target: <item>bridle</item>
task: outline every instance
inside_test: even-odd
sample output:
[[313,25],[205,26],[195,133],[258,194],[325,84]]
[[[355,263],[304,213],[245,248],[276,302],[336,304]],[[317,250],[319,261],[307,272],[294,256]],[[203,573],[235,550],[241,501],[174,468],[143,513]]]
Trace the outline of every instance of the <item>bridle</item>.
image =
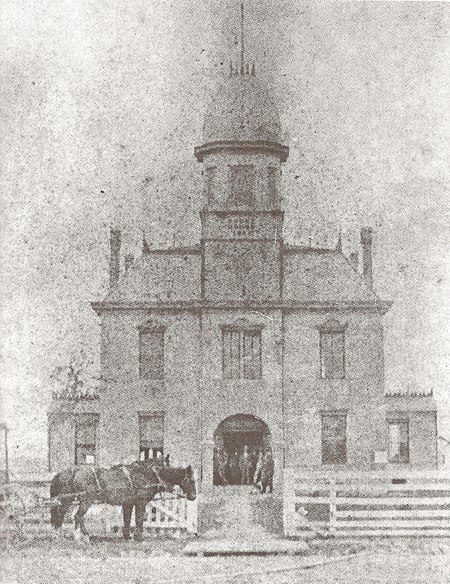
[[[163,499],[162,493],[166,492],[170,493],[178,498],[186,498],[186,494],[178,492],[173,490],[176,484],[169,484],[160,477],[159,471],[156,466],[153,466],[152,469],[157,479],[157,484],[153,485],[149,485],[150,488],[154,486],[158,488],[157,494],[159,494],[161,499]],[[188,480],[188,469],[185,469],[185,474],[183,478],[180,482],[180,484]]]

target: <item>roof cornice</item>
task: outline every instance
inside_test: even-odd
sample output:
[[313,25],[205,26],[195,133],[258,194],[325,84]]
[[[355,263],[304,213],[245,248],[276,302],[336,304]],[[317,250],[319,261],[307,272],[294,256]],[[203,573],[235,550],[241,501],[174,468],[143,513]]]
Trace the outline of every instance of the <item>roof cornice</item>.
[[108,300],[99,302],[92,302],[91,306],[98,315],[104,312],[137,310],[199,312],[213,310],[256,310],[260,311],[279,310],[286,312],[304,311],[321,312],[330,312],[335,311],[342,312],[357,311],[372,312],[385,315],[394,302],[381,300],[365,301],[297,301],[293,300],[257,302],[241,301],[211,301],[205,300],[181,301],[120,301]]
[[266,141],[217,141],[204,144],[195,148],[194,149],[194,154],[198,161],[202,162],[205,155],[211,154],[216,152],[229,150],[238,151],[242,153],[268,152],[279,155],[282,162],[286,161],[289,155],[289,147],[276,142]]

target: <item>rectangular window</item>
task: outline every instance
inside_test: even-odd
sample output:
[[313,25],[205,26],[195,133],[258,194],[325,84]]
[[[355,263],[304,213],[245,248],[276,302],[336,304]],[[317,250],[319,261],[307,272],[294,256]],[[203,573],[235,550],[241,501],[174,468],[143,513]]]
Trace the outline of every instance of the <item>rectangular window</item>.
[[157,380],[162,380],[164,377],[164,330],[141,330],[139,338],[140,364],[140,376],[142,379]]
[[243,330],[223,330],[222,336],[223,346],[223,377],[226,379],[261,379],[261,331],[257,330],[241,331]]
[[279,172],[277,168],[273,167],[269,167],[267,171],[268,173],[268,195],[269,203],[271,208],[277,208],[279,204],[278,197],[278,191],[277,178]]
[[75,464],[79,465],[86,464],[97,464],[96,455],[97,429],[99,416],[96,414],[77,414],[75,422]]
[[344,332],[336,332],[322,331],[320,334],[320,358],[321,378],[326,379],[343,379],[345,376],[345,336]]
[[252,206],[254,203],[255,169],[253,165],[236,165],[230,167],[230,186],[231,190],[230,195],[231,202],[238,207],[243,206]]
[[338,413],[326,413],[322,415],[322,464],[345,464],[347,460],[346,433],[346,414]]
[[208,167],[205,171],[205,184],[206,196],[209,203],[214,199],[214,186],[216,171],[216,167]]
[[407,420],[388,420],[388,443],[389,441],[388,449],[389,457],[388,459],[390,463],[409,463],[409,429]]
[[144,414],[139,416],[140,444],[140,460],[145,460],[162,458],[163,454],[164,424],[164,413],[154,413],[152,414]]

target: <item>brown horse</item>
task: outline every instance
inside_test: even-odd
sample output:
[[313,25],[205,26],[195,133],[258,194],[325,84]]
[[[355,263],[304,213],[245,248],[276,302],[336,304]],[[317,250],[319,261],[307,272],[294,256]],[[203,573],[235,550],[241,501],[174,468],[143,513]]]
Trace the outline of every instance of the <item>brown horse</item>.
[[163,466],[151,461],[138,461],[128,465],[118,465],[108,469],[90,466],[80,466],[67,469],[57,474],[52,480],[50,489],[51,505],[51,524],[57,531],[61,527],[65,514],[70,506],[76,499],[80,502],[75,518],[75,535],[79,531],[85,539],[90,538],[85,526],[84,517],[90,506],[95,503],[103,503],[122,506],[124,522],[123,535],[125,539],[129,539],[131,517],[134,506],[136,530],[134,538],[138,541],[143,540],[143,526],[146,504],[154,498],[157,493],[164,491],[170,492],[178,485],[190,501],[196,499],[196,487],[192,468],[175,468]]

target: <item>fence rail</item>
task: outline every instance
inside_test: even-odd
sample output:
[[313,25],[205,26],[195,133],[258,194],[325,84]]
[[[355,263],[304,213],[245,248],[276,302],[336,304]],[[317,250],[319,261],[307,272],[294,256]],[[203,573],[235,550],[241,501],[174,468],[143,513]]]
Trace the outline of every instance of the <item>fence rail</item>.
[[450,479],[447,473],[428,471],[415,472],[411,471],[401,473],[390,470],[385,473],[348,471],[347,473],[305,472],[286,468],[284,478],[284,531],[287,536],[304,535],[314,533],[345,537],[352,536],[450,536]]

